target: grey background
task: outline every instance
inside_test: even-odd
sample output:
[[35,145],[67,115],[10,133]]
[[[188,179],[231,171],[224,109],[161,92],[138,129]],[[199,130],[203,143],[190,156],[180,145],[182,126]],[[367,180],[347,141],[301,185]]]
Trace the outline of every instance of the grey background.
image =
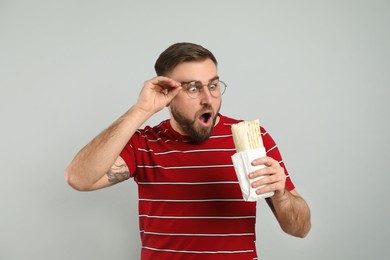
[[[390,159],[389,145],[390,29],[390,2],[377,0],[363,1],[254,1],[178,1],[56,1],[50,0],[22,1],[0,0],[0,116],[1,120],[0,239],[0,260],[27,259],[138,259],[140,250],[137,213],[136,184],[131,180],[111,188],[90,193],[76,192],[66,185],[63,178],[63,171],[78,150],[129,108],[135,101],[144,81],[154,76],[153,65],[159,53],[175,41],[190,41],[199,43],[213,51],[219,60],[220,77],[230,85],[223,99],[222,113],[247,120],[259,119],[276,140],[298,191],[311,205],[313,227],[308,237],[302,240],[283,234],[265,203],[260,203],[258,210],[257,243],[260,259],[384,259],[388,254],[389,221],[390,217],[388,187],[390,180],[386,164]],[[162,112],[147,123],[154,124],[167,117],[167,112]]]

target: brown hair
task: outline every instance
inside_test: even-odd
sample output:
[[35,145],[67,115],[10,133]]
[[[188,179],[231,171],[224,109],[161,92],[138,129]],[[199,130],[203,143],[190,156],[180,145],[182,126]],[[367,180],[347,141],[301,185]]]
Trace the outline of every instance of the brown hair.
[[195,44],[193,43],[183,42],[174,44],[169,47],[163,52],[160,55],[156,61],[155,66],[155,70],[158,76],[166,76],[178,65],[185,62],[196,61],[202,61],[208,58],[212,60],[216,66],[217,65],[217,61],[214,55],[208,50],[200,45]]

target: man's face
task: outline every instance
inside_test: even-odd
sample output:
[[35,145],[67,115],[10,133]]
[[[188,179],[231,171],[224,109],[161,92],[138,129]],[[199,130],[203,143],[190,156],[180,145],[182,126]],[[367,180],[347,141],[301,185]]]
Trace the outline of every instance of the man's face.
[[[221,97],[213,97],[206,86],[201,89],[198,97],[194,98],[189,96],[184,89],[172,100],[169,106],[171,115],[171,124],[174,129],[181,134],[188,136],[195,142],[201,142],[209,138],[215,125],[219,120],[218,115],[221,104]],[[204,86],[208,84],[218,76],[216,65],[209,58],[203,61],[187,62],[178,65],[174,69],[168,76],[173,79],[180,82],[200,81]]]

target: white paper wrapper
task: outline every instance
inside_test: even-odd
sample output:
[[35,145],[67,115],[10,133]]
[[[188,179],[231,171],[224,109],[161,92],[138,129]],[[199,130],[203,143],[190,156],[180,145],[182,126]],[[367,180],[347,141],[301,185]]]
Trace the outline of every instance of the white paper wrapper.
[[255,191],[256,189],[251,187],[251,183],[256,180],[263,178],[263,176],[255,179],[249,179],[249,173],[254,171],[265,167],[264,165],[252,166],[251,162],[256,159],[262,157],[266,156],[266,152],[264,148],[255,149],[247,150],[242,152],[236,153],[231,157],[233,162],[234,167],[237,175],[241,190],[245,201],[256,201],[260,199],[270,197],[274,195],[274,192],[270,192],[258,195]]

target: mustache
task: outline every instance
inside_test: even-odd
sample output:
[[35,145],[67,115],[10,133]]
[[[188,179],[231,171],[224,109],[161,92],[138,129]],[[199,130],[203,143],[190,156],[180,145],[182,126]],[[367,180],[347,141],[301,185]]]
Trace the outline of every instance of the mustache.
[[198,113],[202,113],[204,111],[210,111],[210,110],[214,112],[213,109],[213,107],[209,104],[204,104],[201,109],[200,109]]

